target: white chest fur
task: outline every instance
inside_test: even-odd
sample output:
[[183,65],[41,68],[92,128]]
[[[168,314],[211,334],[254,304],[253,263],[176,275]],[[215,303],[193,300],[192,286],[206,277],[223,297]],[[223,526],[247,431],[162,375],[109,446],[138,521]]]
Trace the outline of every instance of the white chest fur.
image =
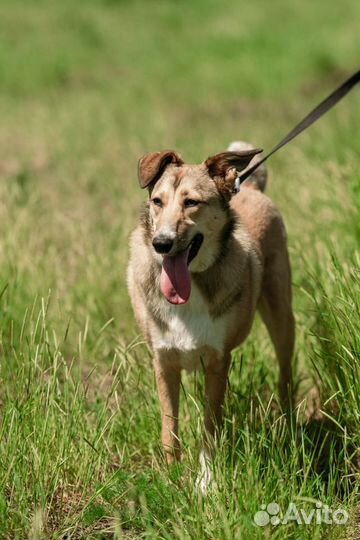
[[164,331],[157,326],[152,329],[152,344],[155,350],[166,350],[175,349],[182,353],[184,361],[184,367],[191,369],[196,366],[186,364],[193,364],[196,357],[196,351],[205,346],[215,349],[219,354],[223,353],[224,347],[226,323],[225,317],[214,319],[210,317],[207,306],[195,285],[193,284],[191,296],[188,302],[182,305],[172,305],[166,302],[161,310],[161,316],[168,328]]

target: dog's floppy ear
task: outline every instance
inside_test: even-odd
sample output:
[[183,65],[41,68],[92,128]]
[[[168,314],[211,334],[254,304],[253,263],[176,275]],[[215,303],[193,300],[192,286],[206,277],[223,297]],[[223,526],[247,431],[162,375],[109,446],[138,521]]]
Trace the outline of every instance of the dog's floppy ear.
[[181,157],[177,152],[170,150],[163,150],[165,151],[151,153],[147,154],[140,159],[138,163],[138,177],[141,188],[145,188],[159,179],[168,165],[172,163],[178,165],[182,165],[184,162]]
[[239,172],[247,167],[255,155],[259,154],[263,150],[255,149],[248,149],[250,150],[238,151],[239,152],[228,151],[220,153],[208,158],[205,162],[210,177],[214,178],[219,183],[220,187],[226,190],[231,190]]

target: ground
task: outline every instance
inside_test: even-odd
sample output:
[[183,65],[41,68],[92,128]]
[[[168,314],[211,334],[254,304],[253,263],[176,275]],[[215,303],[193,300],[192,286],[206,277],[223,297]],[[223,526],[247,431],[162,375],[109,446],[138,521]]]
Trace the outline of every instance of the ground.
[[[137,188],[136,160],[146,152],[174,147],[189,161],[199,162],[224,148],[234,139],[245,139],[267,150],[327,94],[359,67],[359,6],[356,0],[306,2],[280,0],[247,2],[120,0],[37,1],[3,0],[0,5],[1,46],[0,51],[0,262],[1,266],[0,361],[0,539],[80,538],[177,539],[327,539],[356,537],[359,435],[360,431],[360,246],[359,91],[353,91],[337,108],[269,161],[270,178],[268,192],[283,213],[287,226],[293,271],[294,306],[297,320],[296,374],[297,410],[294,418],[281,417],[277,403],[277,367],[269,340],[259,321],[246,345],[233,354],[224,429],[215,466],[216,486],[204,500],[194,489],[201,429],[202,375],[185,377],[182,396],[184,462],[168,470],[159,449],[159,413],[150,355],[135,326],[126,289],[127,239],[146,194]],[[274,501],[284,513],[291,502],[308,513],[318,502],[335,510],[341,508],[349,513],[348,525],[317,523],[258,526],[254,522],[255,514]]]

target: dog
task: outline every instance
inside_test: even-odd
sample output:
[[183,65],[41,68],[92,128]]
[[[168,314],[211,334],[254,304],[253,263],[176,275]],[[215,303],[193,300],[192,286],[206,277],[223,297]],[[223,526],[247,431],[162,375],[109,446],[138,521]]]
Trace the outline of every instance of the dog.
[[285,227],[279,211],[264,193],[267,177],[265,166],[261,165],[241,186],[239,193],[234,193],[234,186],[239,172],[252,165],[260,152],[248,143],[235,142],[225,151],[208,158],[199,165],[186,164],[178,152],[170,150],[147,154],[138,163],[138,177],[141,188],[147,188],[149,196],[141,215],[140,223],[131,236],[128,272],[128,289],[137,322],[153,353],[153,362],[160,402],[162,425],[162,444],[168,463],[181,459],[178,418],[181,371],[202,368],[205,374],[204,440],[200,460],[202,467],[200,486],[205,491],[211,479],[208,463],[214,453],[214,438],[221,422],[232,350],[243,342],[250,332],[257,309],[272,340],[280,368],[279,391],[282,403],[286,405],[291,394],[292,377],[291,366],[295,336],[291,286],[291,274]]

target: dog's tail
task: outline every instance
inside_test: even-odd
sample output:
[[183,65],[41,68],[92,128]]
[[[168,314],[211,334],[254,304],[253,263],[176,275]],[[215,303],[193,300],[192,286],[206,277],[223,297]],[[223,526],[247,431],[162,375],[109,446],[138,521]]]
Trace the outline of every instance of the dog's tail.
[[[267,176],[268,178],[267,170],[265,164],[261,164],[244,182],[243,185],[264,192],[267,182]],[[252,144],[242,141],[233,141],[229,146],[227,150],[236,152],[241,151],[250,150],[255,148]],[[255,164],[260,159],[259,155],[255,155],[250,163],[247,168],[248,168]]]

